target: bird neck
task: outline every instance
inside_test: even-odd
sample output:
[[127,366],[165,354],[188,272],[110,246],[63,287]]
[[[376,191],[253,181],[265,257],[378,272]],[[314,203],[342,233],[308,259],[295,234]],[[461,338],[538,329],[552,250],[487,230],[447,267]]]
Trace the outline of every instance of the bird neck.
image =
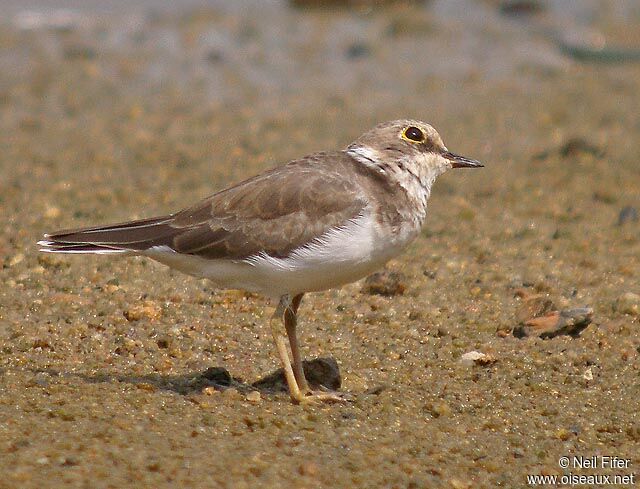
[[427,201],[430,195],[432,185],[440,173],[425,161],[416,161],[415,157],[400,155],[392,157],[368,146],[352,145],[347,148],[346,152],[359,163],[388,179],[390,184],[401,187],[409,201],[417,208],[422,219],[426,216]]

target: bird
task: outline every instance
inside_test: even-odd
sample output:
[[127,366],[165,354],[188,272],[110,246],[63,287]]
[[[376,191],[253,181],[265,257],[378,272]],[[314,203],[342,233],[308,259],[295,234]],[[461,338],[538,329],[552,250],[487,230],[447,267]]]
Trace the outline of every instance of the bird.
[[[38,243],[40,251],[53,253],[143,256],[195,277],[209,279],[218,289],[239,289],[263,295],[278,302],[270,319],[270,328],[292,401],[296,403],[344,401],[345,396],[338,392],[311,388],[305,377],[297,333],[298,311],[304,294],[339,287],[365,277],[399,254],[419,235],[427,214],[427,204],[435,179],[450,168],[477,168],[485,166],[478,161],[450,152],[437,132],[430,124],[417,120],[404,119],[381,123],[363,134],[342,150],[314,153],[276,167],[222,190],[179,212],[116,224],[63,230],[45,234]],[[288,338],[291,358],[286,344]]]

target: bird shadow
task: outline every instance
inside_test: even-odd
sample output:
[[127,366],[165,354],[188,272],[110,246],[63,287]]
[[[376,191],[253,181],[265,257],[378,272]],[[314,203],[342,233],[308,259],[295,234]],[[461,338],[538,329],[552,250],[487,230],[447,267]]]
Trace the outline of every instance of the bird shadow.
[[[242,379],[231,375],[228,370],[223,367],[216,366],[208,368],[204,371],[180,375],[149,374],[145,375],[124,375],[101,373],[91,375],[82,373],[66,373],[53,369],[33,369],[34,374],[43,373],[52,377],[67,376],[77,377],[88,383],[110,383],[119,382],[142,386],[148,386],[153,389],[173,392],[182,395],[198,394],[208,387],[218,390],[225,390],[229,388],[234,388],[241,392],[257,391],[270,394],[287,391],[287,385],[282,368],[278,369],[252,383],[247,383]],[[318,358],[302,362],[305,374],[311,386],[319,386],[332,390],[338,390],[341,384],[341,379],[338,364],[334,358]]]

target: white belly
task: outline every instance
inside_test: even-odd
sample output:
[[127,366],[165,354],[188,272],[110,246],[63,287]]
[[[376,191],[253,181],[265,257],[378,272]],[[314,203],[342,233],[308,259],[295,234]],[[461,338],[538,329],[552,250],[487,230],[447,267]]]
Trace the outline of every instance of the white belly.
[[332,230],[305,246],[293,251],[287,258],[275,258],[262,253],[241,261],[221,259],[212,260],[192,255],[183,255],[166,248],[154,248],[143,254],[190,275],[209,279],[219,288],[243,289],[276,298],[285,294],[294,295],[304,292],[320,291],[350,283],[364,277],[379,268],[390,259],[400,253],[417,234],[420,228],[408,228],[397,235],[390,236],[381,229],[369,211],[343,226]]

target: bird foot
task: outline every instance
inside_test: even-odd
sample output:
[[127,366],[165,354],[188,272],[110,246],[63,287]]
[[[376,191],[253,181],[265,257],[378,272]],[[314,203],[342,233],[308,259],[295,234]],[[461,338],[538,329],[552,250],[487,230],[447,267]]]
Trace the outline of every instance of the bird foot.
[[328,390],[310,390],[305,393],[300,392],[298,396],[291,396],[294,403],[299,404],[335,403],[346,403],[354,400],[351,394]]

